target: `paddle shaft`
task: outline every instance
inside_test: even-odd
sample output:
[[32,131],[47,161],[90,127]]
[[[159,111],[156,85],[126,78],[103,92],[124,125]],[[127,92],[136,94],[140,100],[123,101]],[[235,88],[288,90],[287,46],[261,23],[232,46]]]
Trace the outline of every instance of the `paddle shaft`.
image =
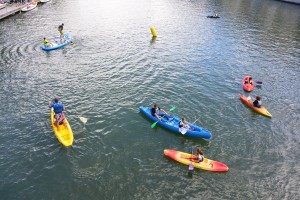
[[192,124],[196,123],[196,120],[197,122],[200,118],[199,116]]
[[[263,84],[263,82],[261,81],[254,81],[258,84]],[[240,81],[242,79],[235,79],[236,81]]]
[[[191,162],[188,168],[190,171],[193,171],[194,167],[195,166],[191,163],[193,162],[191,158]],[[192,153],[192,157],[193,155],[193,151],[194,147],[192,147],[191,151]]]

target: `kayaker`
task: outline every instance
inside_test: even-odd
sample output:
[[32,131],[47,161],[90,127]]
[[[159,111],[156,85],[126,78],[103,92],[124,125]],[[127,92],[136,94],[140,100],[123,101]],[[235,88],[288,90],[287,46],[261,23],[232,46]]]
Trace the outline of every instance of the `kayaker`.
[[182,118],[179,123],[179,128],[191,129],[190,128],[190,127],[186,121],[186,119],[184,118]]
[[253,84],[252,77],[249,77],[249,84]]
[[261,97],[260,96],[256,96],[256,98],[254,102],[253,101],[253,106],[259,108],[260,108],[262,104],[261,99]]
[[44,36],[44,38],[43,42],[45,47],[51,47],[53,45],[47,41],[49,40],[47,40]]
[[49,102],[49,108],[53,108],[55,113],[55,124],[59,133],[60,129],[59,124],[62,122],[67,130],[67,125],[65,121],[65,117],[63,111],[65,110],[64,105],[60,102],[59,102],[58,98],[55,98],[54,101],[56,102]]
[[196,162],[203,162],[204,158],[204,154],[200,148],[198,148],[197,151],[197,158]]
[[159,119],[160,120],[165,116],[167,115],[167,112],[159,107],[158,107],[157,103],[156,105],[155,103],[153,108],[151,108],[151,112],[152,116],[153,116]]
[[215,12],[214,17],[218,17],[218,13],[216,13]]
[[62,23],[62,24],[58,26],[58,30],[60,34],[60,40],[64,40],[65,42],[65,39],[63,29],[64,23]]

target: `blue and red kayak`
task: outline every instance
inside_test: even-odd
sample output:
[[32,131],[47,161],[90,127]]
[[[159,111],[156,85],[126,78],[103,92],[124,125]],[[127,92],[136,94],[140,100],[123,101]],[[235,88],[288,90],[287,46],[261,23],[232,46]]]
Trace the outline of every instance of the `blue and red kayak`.
[[139,109],[144,115],[152,121],[169,130],[179,134],[182,135],[195,138],[199,138],[210,139],[211,137],[211,133],[207,130],[200,127],[196,125],[188,123],[188,125],[192,128],[183,130],[184,129],[179,128],[179,124],[180,120],[178,117],[170,115],[164,116],[162,120],[158,120],[156,117],[152,116],[151,112],[151,108],[141,106]]

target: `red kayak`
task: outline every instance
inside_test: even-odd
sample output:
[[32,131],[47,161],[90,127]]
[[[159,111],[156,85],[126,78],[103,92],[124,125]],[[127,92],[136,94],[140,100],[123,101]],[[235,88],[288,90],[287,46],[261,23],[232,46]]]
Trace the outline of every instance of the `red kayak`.
[[254,82],[253,79],[251,83],[249,83],[249,78],[252,76],[248,75],[243,79],[242,83],[243,89],[248,92],[250,92],[254,90]]
[[175,150],[165,149],[164,152],[165,155],[183,164],[188,165],[192,164],[194,167],[199,168],[205,170],[219,172],[224,172],[228,171],[229,167],[224,164],[220,162],[208,159],[209,158],[204,158],[203,162],[199,162],[195,161],[197,158],[197,156],[191,154],[178,151]]

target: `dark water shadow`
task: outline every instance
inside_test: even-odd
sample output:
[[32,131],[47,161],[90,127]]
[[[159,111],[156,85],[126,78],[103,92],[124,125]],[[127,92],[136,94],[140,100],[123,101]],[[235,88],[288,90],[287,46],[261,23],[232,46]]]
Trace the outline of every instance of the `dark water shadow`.
[[150,45],[151,45],[155,44],[156,40],[157,37],[154,37],[154,35],[150,41]]

